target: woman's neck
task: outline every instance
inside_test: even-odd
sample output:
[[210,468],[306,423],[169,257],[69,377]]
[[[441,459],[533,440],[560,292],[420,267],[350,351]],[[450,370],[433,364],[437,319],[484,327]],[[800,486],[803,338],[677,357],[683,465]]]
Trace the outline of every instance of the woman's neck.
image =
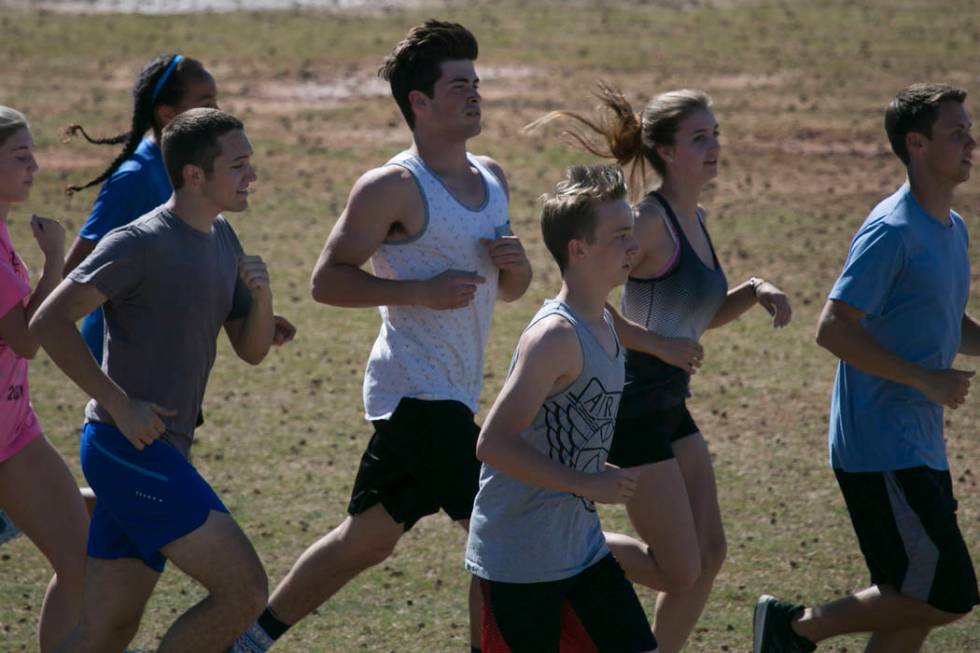
[[692,220],[696,217],[702,186],[680,183],[668,177],[663,182],[658,190],[668,201],[680,219]]

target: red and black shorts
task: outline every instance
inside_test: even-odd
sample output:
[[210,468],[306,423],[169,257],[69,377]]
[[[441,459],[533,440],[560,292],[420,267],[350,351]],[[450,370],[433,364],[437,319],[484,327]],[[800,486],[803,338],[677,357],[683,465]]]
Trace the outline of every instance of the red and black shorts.
[[482,580],[483,602],[483,629],[481,646],[483,653],[638,653],[656,650],[657,645],[646,616],[633,589],[616,560],[611,554],[572,578],[552,582],[530,583],[511,583]]

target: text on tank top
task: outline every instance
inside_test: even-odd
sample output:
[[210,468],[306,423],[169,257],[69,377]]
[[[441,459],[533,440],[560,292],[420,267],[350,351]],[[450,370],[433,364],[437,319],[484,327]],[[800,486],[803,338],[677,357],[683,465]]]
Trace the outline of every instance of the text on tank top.
[[[480,488],[475,502],[467,553],[467,569],[481,577],[506,582],[545,582],[573,576],[599,560],[608,552],[594,503],[582,497],[525,483],[484,464],[481,471]],[[592,329],[568,306],[556,300],[547,300],[527,328],[553,315],[559,315],[574,327],[582,352],[582,372],[567,388],[547,398],[522,436],[533,447],[555,461],[583,472],[603,472],[611,443],[624,380],[624,354],[612,325],[612,316],[605,312],[604,323],[614,336],[616,353],[607,352]],[[514,369],[519,353],[515,351],[510,370]]]

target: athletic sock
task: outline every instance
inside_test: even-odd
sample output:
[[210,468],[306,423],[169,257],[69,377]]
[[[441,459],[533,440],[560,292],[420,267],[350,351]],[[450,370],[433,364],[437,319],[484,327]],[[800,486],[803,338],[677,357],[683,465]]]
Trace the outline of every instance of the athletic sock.
[[259,617],[257,621],[258,624],[272,640],[277,640],[292,627],[292,626],[281,621],[268,606]]

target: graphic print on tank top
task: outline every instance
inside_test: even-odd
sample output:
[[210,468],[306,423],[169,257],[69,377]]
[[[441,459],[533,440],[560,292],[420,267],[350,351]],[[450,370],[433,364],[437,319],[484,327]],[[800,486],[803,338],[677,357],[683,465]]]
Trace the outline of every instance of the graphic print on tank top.
[[[563,397],[564,401],[547,401],[544,405],[546,436],[549,448],[549,457],[577,470],[595,474],[603,470],[612,441],[621,391],[608,391],[599,378],[592,377],[579,394],[569,393]],[[594,512],[596,507],[592,501],[579,497],[587,510]]]

